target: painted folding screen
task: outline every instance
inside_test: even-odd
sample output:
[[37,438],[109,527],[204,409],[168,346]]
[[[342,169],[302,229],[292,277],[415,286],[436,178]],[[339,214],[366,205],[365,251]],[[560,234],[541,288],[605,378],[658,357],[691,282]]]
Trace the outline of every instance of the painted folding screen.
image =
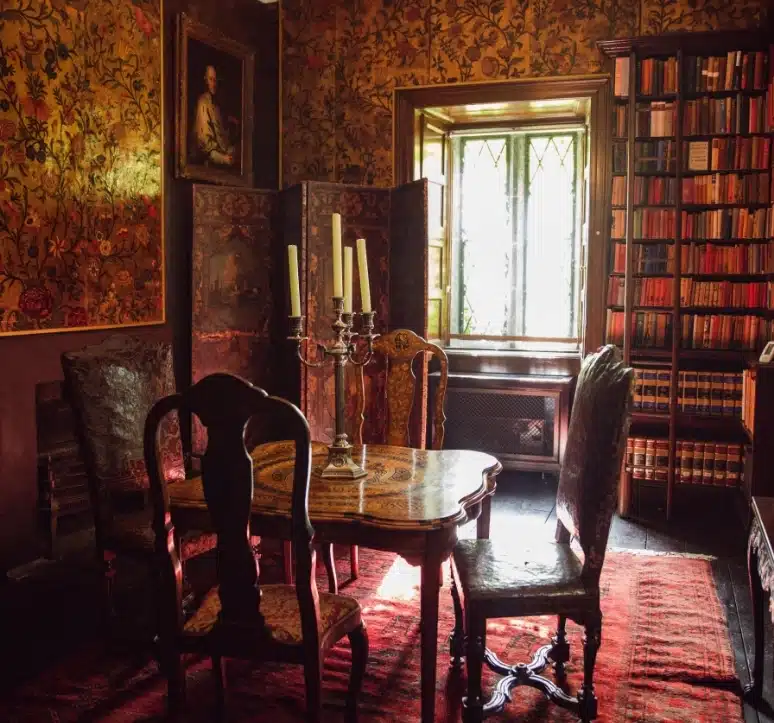
[[272,288],[277,246],[277,225],[278,193],[274,191],[227,188],[207,185],[193,185],[192,376],[194,382],[211,373],[221,371],[236,374],[261,387],[273,392],[275,361],[275,341],[273,331],[276,320],[276,289]]

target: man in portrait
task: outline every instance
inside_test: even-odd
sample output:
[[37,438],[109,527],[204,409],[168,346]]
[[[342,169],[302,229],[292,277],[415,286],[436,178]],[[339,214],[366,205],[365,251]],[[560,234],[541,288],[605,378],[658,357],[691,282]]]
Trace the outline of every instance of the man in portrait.
[[214,65],[207,65],[204,76],[206,89],[199,97],[196,105],[193,128],[193,141],[203,163],[224,166],[231,166],[234,162],[234,145],[231,141],[222,116],[221,110],[215,99],[218,84],[216,71]]

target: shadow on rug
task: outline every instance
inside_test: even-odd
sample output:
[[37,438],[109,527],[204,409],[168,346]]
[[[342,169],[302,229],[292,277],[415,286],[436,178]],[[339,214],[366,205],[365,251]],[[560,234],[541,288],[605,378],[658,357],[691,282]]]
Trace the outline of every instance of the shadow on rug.
[[[732,654],[724,616],[716,593],[709,561],[696,558],[611,552],[608,556],[602,578],[603,638],[595,675],[601,723],[722,721],[732,723],[743,720]],[[419,721],[419,572],[393,555],[361,549],[361,578],[342,590],[361,601],[372,647],[360,708],[362,721]],[[62,723],[90,721],[117,723],[164,721],[166,686],[153,661],[137,666],[93,648],[81,651],[18,690],[10,700],[0,706],[0,720],[16,723]],[[236,661],[228,661],[229,694],[227,720],[277,723],[304,720],[303,671],[297,667],[268,665],[258,668]],[[488,644],[505,662],[526,662],[534,649],[548,640],[556,623],[552,617],[489,621]],[[447,585],[441,592],[437,697],[437,721],[460,721],[461,683],[449,674],[447,637],[453,625],[453,613]],[[333,649],[326,660],[324,687],[326,720],[341,721],[351,655],[346,641]],[[184,720],[196,723],[212,720],[213,691],[209,661],[190,659],[188,669],[189,711]],[[575,721],[571,715],[550,705],[537,690],[518,688],[506,713],[496,718],[505,721]],[[582,674],[582,629],[569,623],[572,659],[567,668],[570,690],[576,690]],[[495,679],[491,674],[485,681],[489,688]],[[318,581],[325,586],[325,576],[318,573]],[[339,563],[344,575],[349,565]]]

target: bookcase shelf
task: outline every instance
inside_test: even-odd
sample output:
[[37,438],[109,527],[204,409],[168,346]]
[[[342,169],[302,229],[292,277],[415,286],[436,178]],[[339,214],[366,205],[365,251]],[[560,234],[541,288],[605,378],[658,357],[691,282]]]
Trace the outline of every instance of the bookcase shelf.
[[[658,410],[653,400],[632,414],[639,454],[629,458],[620,478],[619,513],[629,514],[632,480],[642,478],[665,487],[667,518],[671,515],[675,487],[742,488],[742,446],[748,442],[740,412],[742,372],[774,333],[774,309],[731,306],[681,305],[681,298],[697,300],[720,299],[725,303],[742,298],[768,305],[767,284],[774,281],[774,260],[774,210],[771,203],[774,150],[774,45],[763,31],[687,33],[599,42],[600,49],[610,60],[614,84],[611,214],[612,218],[607,301],[607,338],[621,344],[625,360],[638,371],[658,368]],[[691,402],[683,382],[696,376],[700,395],[713,384],[712,408]],[[700,268],[737,268],[754,270],[736,273],[700,272]],[[669,238],[636,237],[635,233],[669,233]],[[638,304],[637,300],[670,301],[667,306]],[[731,338],[730,348],[716,348]],[[738,414],[727,413],[732,402]]]

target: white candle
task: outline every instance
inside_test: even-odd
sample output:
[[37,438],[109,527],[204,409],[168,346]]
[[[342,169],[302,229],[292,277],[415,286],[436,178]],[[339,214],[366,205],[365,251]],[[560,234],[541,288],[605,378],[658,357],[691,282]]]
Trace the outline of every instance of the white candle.
[[359,274],[361,293],[362,311],[366,313],[371,312],[371,298],[368,273],[366,246],[365,239],[361,238],[357,240],[358,260]]
[[296,245],[288,245],[288,261],[290,288],[291,316],[297,317],[301,317],[300,298],[299,276],[298,267],[298,250]]
[[341,215],[338,213],[333,213],[331,226],[332,230],[333,271],[333,297],[343,297],[342,280],[342,252],[341,229]]
[[353,303],[353,250],[350,246],[343,249],[344,254],[343,259],[344,289],[344,300],[343,311],[346,313],[352,313]]

